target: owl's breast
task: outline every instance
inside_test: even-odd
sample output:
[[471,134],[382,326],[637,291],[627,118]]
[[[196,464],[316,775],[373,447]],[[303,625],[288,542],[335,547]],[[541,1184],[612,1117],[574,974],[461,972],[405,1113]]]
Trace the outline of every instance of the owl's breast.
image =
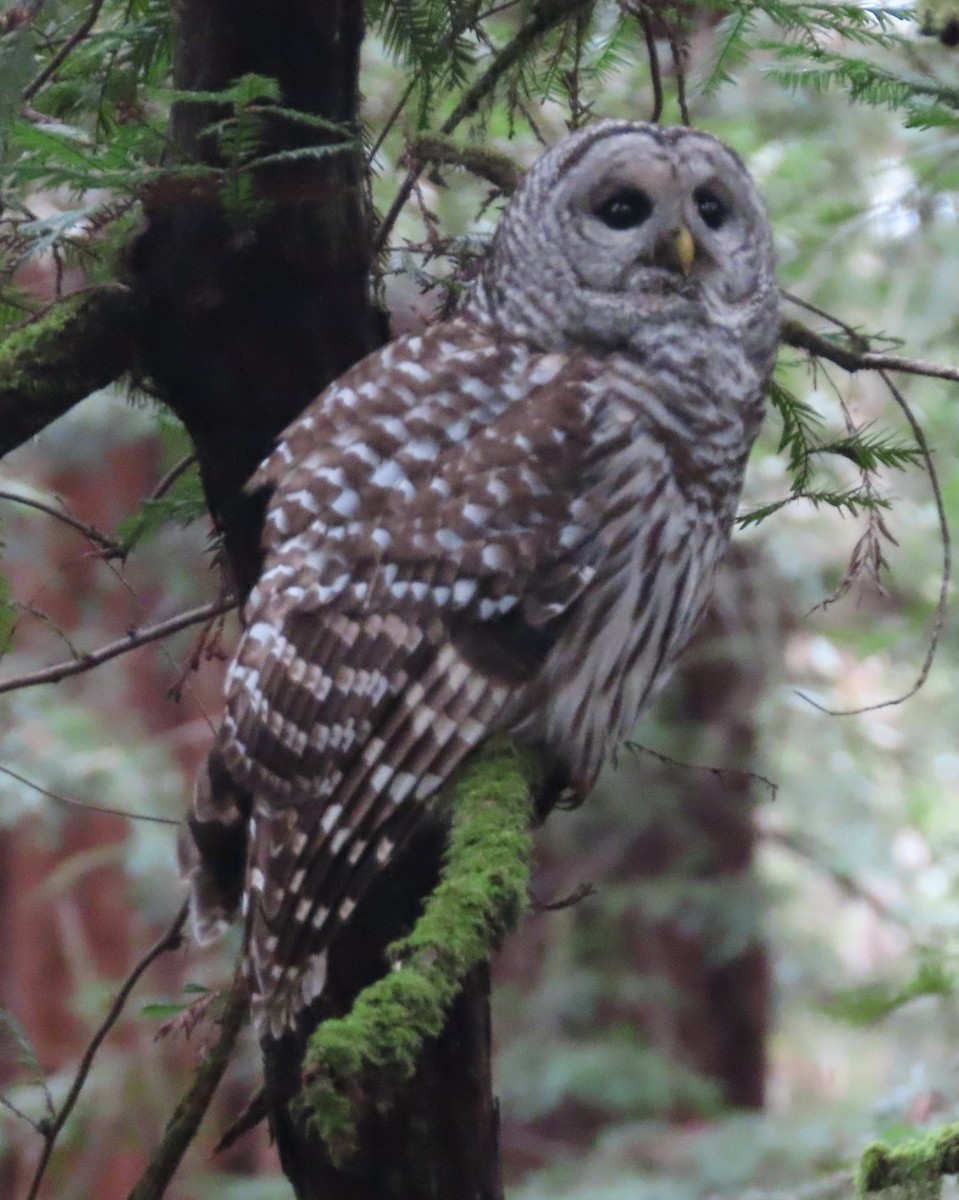
[[559,636],[533,686],[538,694],[527,710],[537,714],[518,731],[543,741],[566,766],[581,792],[591,786],[606,758],[632,731],[641,713],[665,683],[675,662],[689,640],[707,604],[715,571],[728,543],[731,512],[735,506],[741,469],[731,491],[718,500],[713,487],[690,487],[686,462],[678,462],[666,439],[630,437],[609,460],[593,499],[604,514],[597,534],[605,548],[597,573]]

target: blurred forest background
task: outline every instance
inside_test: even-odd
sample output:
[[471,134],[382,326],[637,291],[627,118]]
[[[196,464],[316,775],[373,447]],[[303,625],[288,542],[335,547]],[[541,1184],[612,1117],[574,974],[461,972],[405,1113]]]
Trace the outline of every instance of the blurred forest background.
[[[496,963],[495,1038],[509,1194],[517,1200],[689,1200],[710,1197],[851,1195],[844,1169],[873,1137],[893,1142],[959,1117],[959,1012],[954,977],[959,921],[959,634],[948,621],[925,686],[902,703],[841,717],[822,710],[873,706],[911,691],[933,635],[945,557],[937,507],[908,423],[879,373],[853,374],[786,348],[777,379],[792,394],[771,412],[748,476],[744,513],[773,505],[796,489],[795,465],[781,448],[784,418],[823,443],[842,443],[852,423],[887,451],[874,472],[852,453],[819,454],[801,495],[740,532],[707,625],[660,704],[584,808],[554,814],[538,836],[537,906],[507,942]],[[34,1124],[62,1099],[118,984],[168,925],[184,898],[175,863],[175,829],[220,711],[219,690],[237,619],[209,615],[220,588],[189,444],[178,422],[141,395],[109,390],[91,398],[2,462],[0,833],[0,1196],[22,1200],[41,1145]],[[655,106],[644,26],[658,47],[665,122],[679,121],[681,94],[692,119],[741,153],[769,203],[784,289],[908,357],[959,364],[959,55],[950,14],[832,3],[716,4],[670,9],[594,3],[560,28],[456,138],[526,163],[573,124],[608,115],[647,119]],[[0,10],[0,315],[10,328],[57,296],[120,273],[116,257],[138,225],[137,189],[161,161],[169,97],[169,12],[158,0],[52,1]],[[45,1184],[58,1200],[127,1196],[210,1033],[206,1026],[159,1035],[178,1008],[230,979],[238,939],[206,951],[187,943],[152,966],[98,1057]],[[376,210],[389,211],[415,135],[438,129],[459,88],[520,25],[528,5],[490,4],[481,36],[455,28],[456,4],[371,4],[362,83]],[[382,284],[396,332],[426,321],[450,299],[446,281],[494,228],[499,202],[489,181],[449,164],[423,173],[389,236]],[[257,1085],[258,1054],[248,1038],[170,1194],[182,1200],[277,1200],[290,1194],[262,1127],[212,1161],[209,1150]],[[901,390],[932,446],[947,514],[959,514],[959,384],[900,375]],[[34,672],[198,609],[189,627],[56,683],[31,681]],[[430,92],[423,64],[455,44],[459,57]],[[786,315],[832,336],[830,321],[787,303]]]

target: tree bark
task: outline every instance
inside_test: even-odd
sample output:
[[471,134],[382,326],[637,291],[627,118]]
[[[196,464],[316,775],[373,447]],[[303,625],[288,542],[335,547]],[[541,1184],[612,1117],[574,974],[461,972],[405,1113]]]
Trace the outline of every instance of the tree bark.
[[[362,153],[356,145],[321,158],[268,169],[255,219],[240,228],[216,195],[173,177],[145,197],[147,226],[131,254],[130,269],[141,322],[142,367],[155,390],[182,419],[195,442],[206,494],[242,598],[259,574],[263,496],[246,496],[242,486],[284,428],[323,387],[384,340],[385,324],[370,296],[371,235]],[[300,1200],[498,1200],[500,1196],[497,1111],[491,1094],[488,968],[484,964],[468,976],[441,1035],[425,1049],[418,1075],[393,1105],[361,1122],[356,1153],[345,1163],[334,1162],[325,1144],[294,1111],[303,1047],[268,1047],[265,1065],[271,1122],[284,1169]],[[360,0],[298,0],[279,7],[264,0],[184,0],[177,8],[175,83],[180,90],[214,91],[251,72],[277,79],[285,106],[325,117],[358,132],[359,52],[363,31]],[[385,945],[408,931],[438,876],[443,831],[426,831],[356,912],[332,952],[326,1000],[330,1016],[347,1012],[359,991],[386,970]],[[206,104],[177,104],[171,120],[172,138],[183,159],[217,165],[217,147],[203,129],[223,113]],[[285,120],[271,128],[271,151],[318,141],[321,135]]]

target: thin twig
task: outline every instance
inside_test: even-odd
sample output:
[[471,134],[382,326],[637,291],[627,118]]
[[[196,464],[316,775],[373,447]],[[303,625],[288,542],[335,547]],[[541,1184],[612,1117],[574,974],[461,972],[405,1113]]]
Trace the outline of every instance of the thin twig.
[[181,823],[176,819],[138,813],[128,810],[114,808],[86,802],[51,791],[4,765],[0,765],[0,773],[12,778],[46,798],[67,807],[121,817],[151,823],[173,826],[177,826]]
[[187,1091],[177,1105],[168,1123],[162,1139],[144,1173],[129,1195],[128,1200],[160,1200],[194,1138],[227,1066],[238,1036],[245,1022],[248,1008],[247,990],[238,973],[227,997],[220,1021],[221,1031],[218,1041],[204,1056]]
[[561,911],[573,907],[597,894],[596,886],[590,882],[581,882],[571,892],[561,897],[549,901],[543,900],[530,888],[528,893],[531,906],[535,911],[546,912],[552,912]]
[[384,124],[379,134],[368,153],[366,164],[368,169],[393,126],[404,110],[415,89],[416,84],[415,79],[409,83]]
[[641,26],[646,45],[653,95],[653,108],[648,121],[654,124],[659,122],[663,113],[664,99],[661,70],[655,38],[655,34],[649,14],[642,8],[635,8],[634,13]]
[[685,47],[667,27],[667,38],[673,60],[676,80],[677,100],[683,125],[689,127],[691,123],[686,96],[685,73],[684,59],[685,55]]
[[265,1089],[261,1087],[250,1100],[245,1108],[222,1135],[211,1152],[215,1156],[230,1148],[238,1140],[268,1117],[270,1112],[270,1105]]
[[196,462],[196,453],[190,453],[177,462],[157,484],[150,495],[148,500],[155,501],[163,497],[177,480]]
[[[487,69],[464,91],[453,111],[440,127],[439,134],[449,136],[465,120],[474,114],[499,81],[527,52],[536,41],[557,24],[583,7],[589,0],[542,0],[534,8],[528,21],[522,25],[511,40],[501,49]],[[422,165],[413,163],[409,168],[396,194],[373,239],[372,251],[374,257],[378,256],[386,245],[399,214],[412,193],[413,187],[422,170]]]
[[56,72],[73,50],[88,36],[99,16],[105,0],[93,0],[86,17],[79,27],[34,79],[22,92],[23,103],[29,102],[37,92]]
[[228,596],[153,625],[139,629],[133,628],[122,639],[82,655],[76,660],[61,663],[0,681],[0,694],[42,684],[58,682],[64,678],[89,671],[109,660],[148,643],[159,640],[188,627],[205,622],[211,618],[231,610],[236,606],[236,600]]
[[790,302],[828,321],[844,332],[854,346],[858,346],[863,352],[868,352],[869,348],[868,340],[854,327],[828,311],[792,293],[785,289],[781,289],[782,296]]
[[180,944],[182,931],[187,919],[189,907],[185,902],[169,929],[139,961],[124,981],[105,1017],[84,1052],[75,1078],[66,1099],[44,1135],[44,1146],[26,1200],[36,1200],[58,1136],[74,1108],[90,1072],[96,1054],[104,1040],[119,1018],[127,1000],[135,985],[153,962],[166,952],[176,949]]
[[933,629],[922,666],[912,686],[899,697],[852,709],[832,709],[820,704],[804,693],[798,692],[799,696],[817,710],[832,716],[854,716],[902,704],[916,694],[926,682],[938,648],[945,623],[952,568],[951,538],[941,486],[929,446],[921,426],[904,397],[884,370],[879,370],[880,375],[903,414],[920,450],[933,493],[939,526],[943,558],[942,573]]
[[769,791],[772,801],[778,797],[779,785],[767,776],[747,769],[740,768],[718,767],[689,763],[665,754],[633,741],[623,743],[624,748],[635,754],[644,754],[653,758],[661,764],[689,771],[709,774],[720,780],[732,777],[737,777],[747,782],[761,783]]
[[44,1136],[44,1122],[36,1120],[23,1111],[16,1105],[4,1094],[0,1092],[0,1106],[4,1107],[18,1119],[22,1120],[28,1124],[32,1129],[42,1137]]
[[94,526],[75,517],[65,510],[16,492],[0,490],[0,499],[19,504],[42,512],[67,525],[84,536],[108,554],[118,558],[123,553],[119,544]]

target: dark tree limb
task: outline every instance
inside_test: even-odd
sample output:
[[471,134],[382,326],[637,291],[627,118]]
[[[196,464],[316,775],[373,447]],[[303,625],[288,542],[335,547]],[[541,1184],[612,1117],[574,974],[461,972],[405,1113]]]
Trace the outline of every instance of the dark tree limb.
[[131,295],[128,288],[113,284],[92,287],[51,306],[43,315],[8,336],[0,346],[0,456],[22,444],[91,393],[113,382],[133,367],[135,319]]

